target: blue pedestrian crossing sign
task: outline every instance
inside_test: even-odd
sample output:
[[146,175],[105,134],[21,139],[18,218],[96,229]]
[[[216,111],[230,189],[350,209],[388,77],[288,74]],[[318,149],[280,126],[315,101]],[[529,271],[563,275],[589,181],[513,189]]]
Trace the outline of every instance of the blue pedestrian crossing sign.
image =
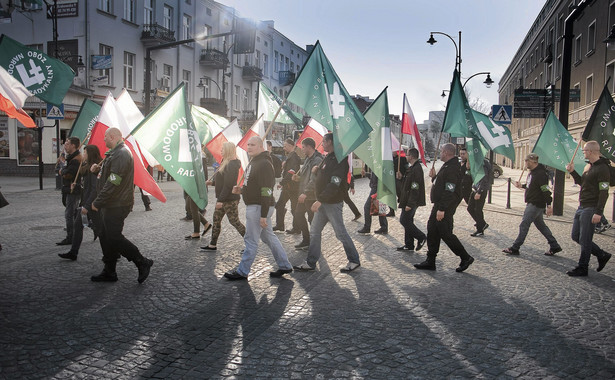
[[47,119],[54,120],[60,120],[64,119],[64,106],[63,102],[60,106],[57,106],[47,103]]
[[511,124],[512,120],[512,105],[492,105],[492,120],[500,124]]

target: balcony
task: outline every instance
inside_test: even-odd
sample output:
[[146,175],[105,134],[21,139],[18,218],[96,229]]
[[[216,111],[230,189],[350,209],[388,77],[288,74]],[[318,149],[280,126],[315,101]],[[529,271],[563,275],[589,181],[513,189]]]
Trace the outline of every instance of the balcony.
[[141,40],[144,45],[149,46],[156,45],[161,43],[176,42],[175,32],[157,24],[144,24],[142,33]]
[[229,63],[228,57],[222,52],[216,49],[203,49],[200,56],[199,63],[204,66],[213,69],[225,69],[228,67]]
[[227,108],[226,101],[221,99],[213,98],[200,98],[200,106],[207,109],[211,112],[220,116],[227,117],[227,113],[228,109]]
[[245,80],[253,82],[258,82],[262,80],[263,76],[262,70],[259,68],[260,67],[247,65],[243,67],[242,74],[242,78]]

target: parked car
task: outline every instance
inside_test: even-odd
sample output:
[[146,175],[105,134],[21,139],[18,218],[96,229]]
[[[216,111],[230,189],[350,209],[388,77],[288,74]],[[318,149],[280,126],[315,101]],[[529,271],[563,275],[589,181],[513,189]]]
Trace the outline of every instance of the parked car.
[[499,178],[503,173],[503,169],[496,163],[494,161],[492,166],[493,168],[493,177],[495,178]]

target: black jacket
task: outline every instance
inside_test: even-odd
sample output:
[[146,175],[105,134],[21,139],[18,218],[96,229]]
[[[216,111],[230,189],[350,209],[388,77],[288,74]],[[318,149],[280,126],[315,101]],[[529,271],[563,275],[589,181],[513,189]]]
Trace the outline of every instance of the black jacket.
[[453,157],[444,164],[436,175],[432,180],[433,184],[431,190],[430,197],[431,201],[437,209],[439,211],[445,211],[455,209],[461,200],[460,177],[459,161],[457,157]]
[[97,174],[90,172],[88,167],[88,170],[82,176],[82,183],[81,206],[86,208],[90,212],[92,211],[91,208],[92,203],[97,196]]
[[403,209],[406,207],[414,208],[426,205],[424,177],[424,173],[422,168],[420,158],[412,165],[408,167],[403,178],[402,177],[403,183],[400,195],[399,208]]
[[539,208],[545,208],[546,206],[551,204],[552,200],[551,192],[548,185],[549,179],[546,169],[543,164],[538,164],[537,167],[530,171],[527,178],[527,183],[521,187],[526,188],[525,197],[525,202],[534,205]]
[[300,194],[305,194],[307,200],[316,200],[315,191],[315,175],[312,174],[312,170],[314,167],[318,167],[323,160],[323,156],[319,151],[315,151],[311,157],[306,157],[305,161],[298,174],[299,176],[299,190]]
[[134,203],[134,164],[132,154],[122,141],[112,149],[108,150],[105,154],[105,158],[98,176],[97,189],[98,194],[93,203],[97,209],[115,207],[132,206]]
[[574,179],[575,183],[581,185],[581,190],[579,195],[580,207],[595,207],[595,214],[602,215],[608,196],[610,173],[609,163],[608,159],[602,157],[592,164],[590,162],[590,168],[580,176],[575,170],[571,174]]
[[[62,194],[71,194],[71,184],[72,184],[79,170],[81,163],[81,157],[77,157],[80,155],[80,151],[76,150],[75,152],[67,156],[66,157],[66,167],[61,171],[62,179]],[[79,194],[81,191],[80,186],[78,181],[77,184],[72,192],[72,194]]]
[[327,154],[319,166],[316,174],[315,183],[315,187],[316,199],[322,203],[331,204],[342,202],[347,191],[347,177],[349,169],[348,161],[346,157],[339,162],[333,152]]
[[293,151],[288,156],[284,163],[284,167],[282,175],[282,179],[280,182],[284,189],[291,191],[298,191],[298,185],[296,181],[292,181],[292,175],[298,173],[300,169],[301,160],[297,153]]
[[466,161],[460,161],[461,184],[461,192],[463,199],[467,200],[470,195],[472,191],[473,181],[470,170],[466,166]]
[[239,200],[241,195],[232,193],[232,188],[236,185],[241,164],[240,160],[234,159],[228,163],[223,171],[217,171],[214,177],[215,194],[218,202],[227,202]]
[[242,189],[243,200],[246,205],[261,205],[261,218],[267,218],[269,207],[274,205],[273,190],[275,179],[272,161],[269,152],[265,151],[252,158],[246,170],[244,185]]

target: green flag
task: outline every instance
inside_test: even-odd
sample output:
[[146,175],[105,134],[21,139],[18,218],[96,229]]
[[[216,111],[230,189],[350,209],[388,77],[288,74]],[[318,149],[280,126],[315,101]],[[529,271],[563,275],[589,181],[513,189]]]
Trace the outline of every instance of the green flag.
[[509,129],[504,126],[497,123],[487,116],[477,111],[473,110],[473,115],[476,123],[480,141],[483,146],[489,150],[509,158],[514,162],[516,157],[511,134]]
[[186,96],[185,86],[183,82],[131,132],[140,145],[153,155],[156,159],[181,186],[201,210],[207,206],[207,193],[201,155],[201,143],[193,122]]
[[455,69],[451,86],[450,93],[445,114],[442,132],[448,133],[455,137],[468,137],[474,140],[467,148],[469,165],[474,184],[478,183],[485,175],[483,167],[484,157],[483,151],[480,145],[481,136],[474,118],[473,111],[469,106],[467,99],[459,78],[459,73]]
[[599,142],[601,154],[605,157],[615,162],[615,122],[613,119],[615,111],[615,103],[608,89],[608,80],[599,98],[582,136],[583,140],[588,141],[594,140]]
[[69,133],[69,137],[78,137],[83,144],[87,143],[86,138],[91,131],[97,121],[101,106],[94,102],[88,99],[85,99],[73,124]]
[[223,117],[215,114],[202,107],[191,105],[191,113],[195,128],[203,145],[207,144],[211,139],[229,125],[229,121]]
[[[532,152],[538,154],[540,163],[562,171],[566,172],[566,165],[569,164],[578,144],[574,140],[570,134],[560,122],[552,111],[550,111],[544,126],[536,142]],[[582,154],[579,151],[575,156],[574,162],[575,170],[579,175],[582,175],[586,163]]]
[[303,108],[307,114],[323,125],[333,133],[334,149],[337,160],[341,162],[346,156],[367,139],[369,133],[372,129],[366,121],[334,70],[324,53],[319,42],[317,42],[291,89],[287,100]]
[[[283,101],[280,97],[268,88],[263,82],[259,82],[258,113],[264,115],[263,120],[268,122],[272,121],[279,108]],[[284,105],[274,121],[283,124],[290,124],[302,127],[302,115],[298,113],[293,112],[288,106]]]
[[390,124],[387,92],[385,88],[375,101],[369,107],[364,114],[365,120],[369,123],[373,130],[369,134],[367,139],[353,151],[363,161],[379,179],[377,192],[379,200],[394,209],[396,208],[396,191],[394,167],[391,142]]
[[0,64],[7,72],[18,80],[33,94],[40,99],[51,104],[58,106],[62,104],[64,97],[72,83],[75,74],[70,66],[59,60],[48,56],[40,51],[27,47],[3,34],[0,38]]

